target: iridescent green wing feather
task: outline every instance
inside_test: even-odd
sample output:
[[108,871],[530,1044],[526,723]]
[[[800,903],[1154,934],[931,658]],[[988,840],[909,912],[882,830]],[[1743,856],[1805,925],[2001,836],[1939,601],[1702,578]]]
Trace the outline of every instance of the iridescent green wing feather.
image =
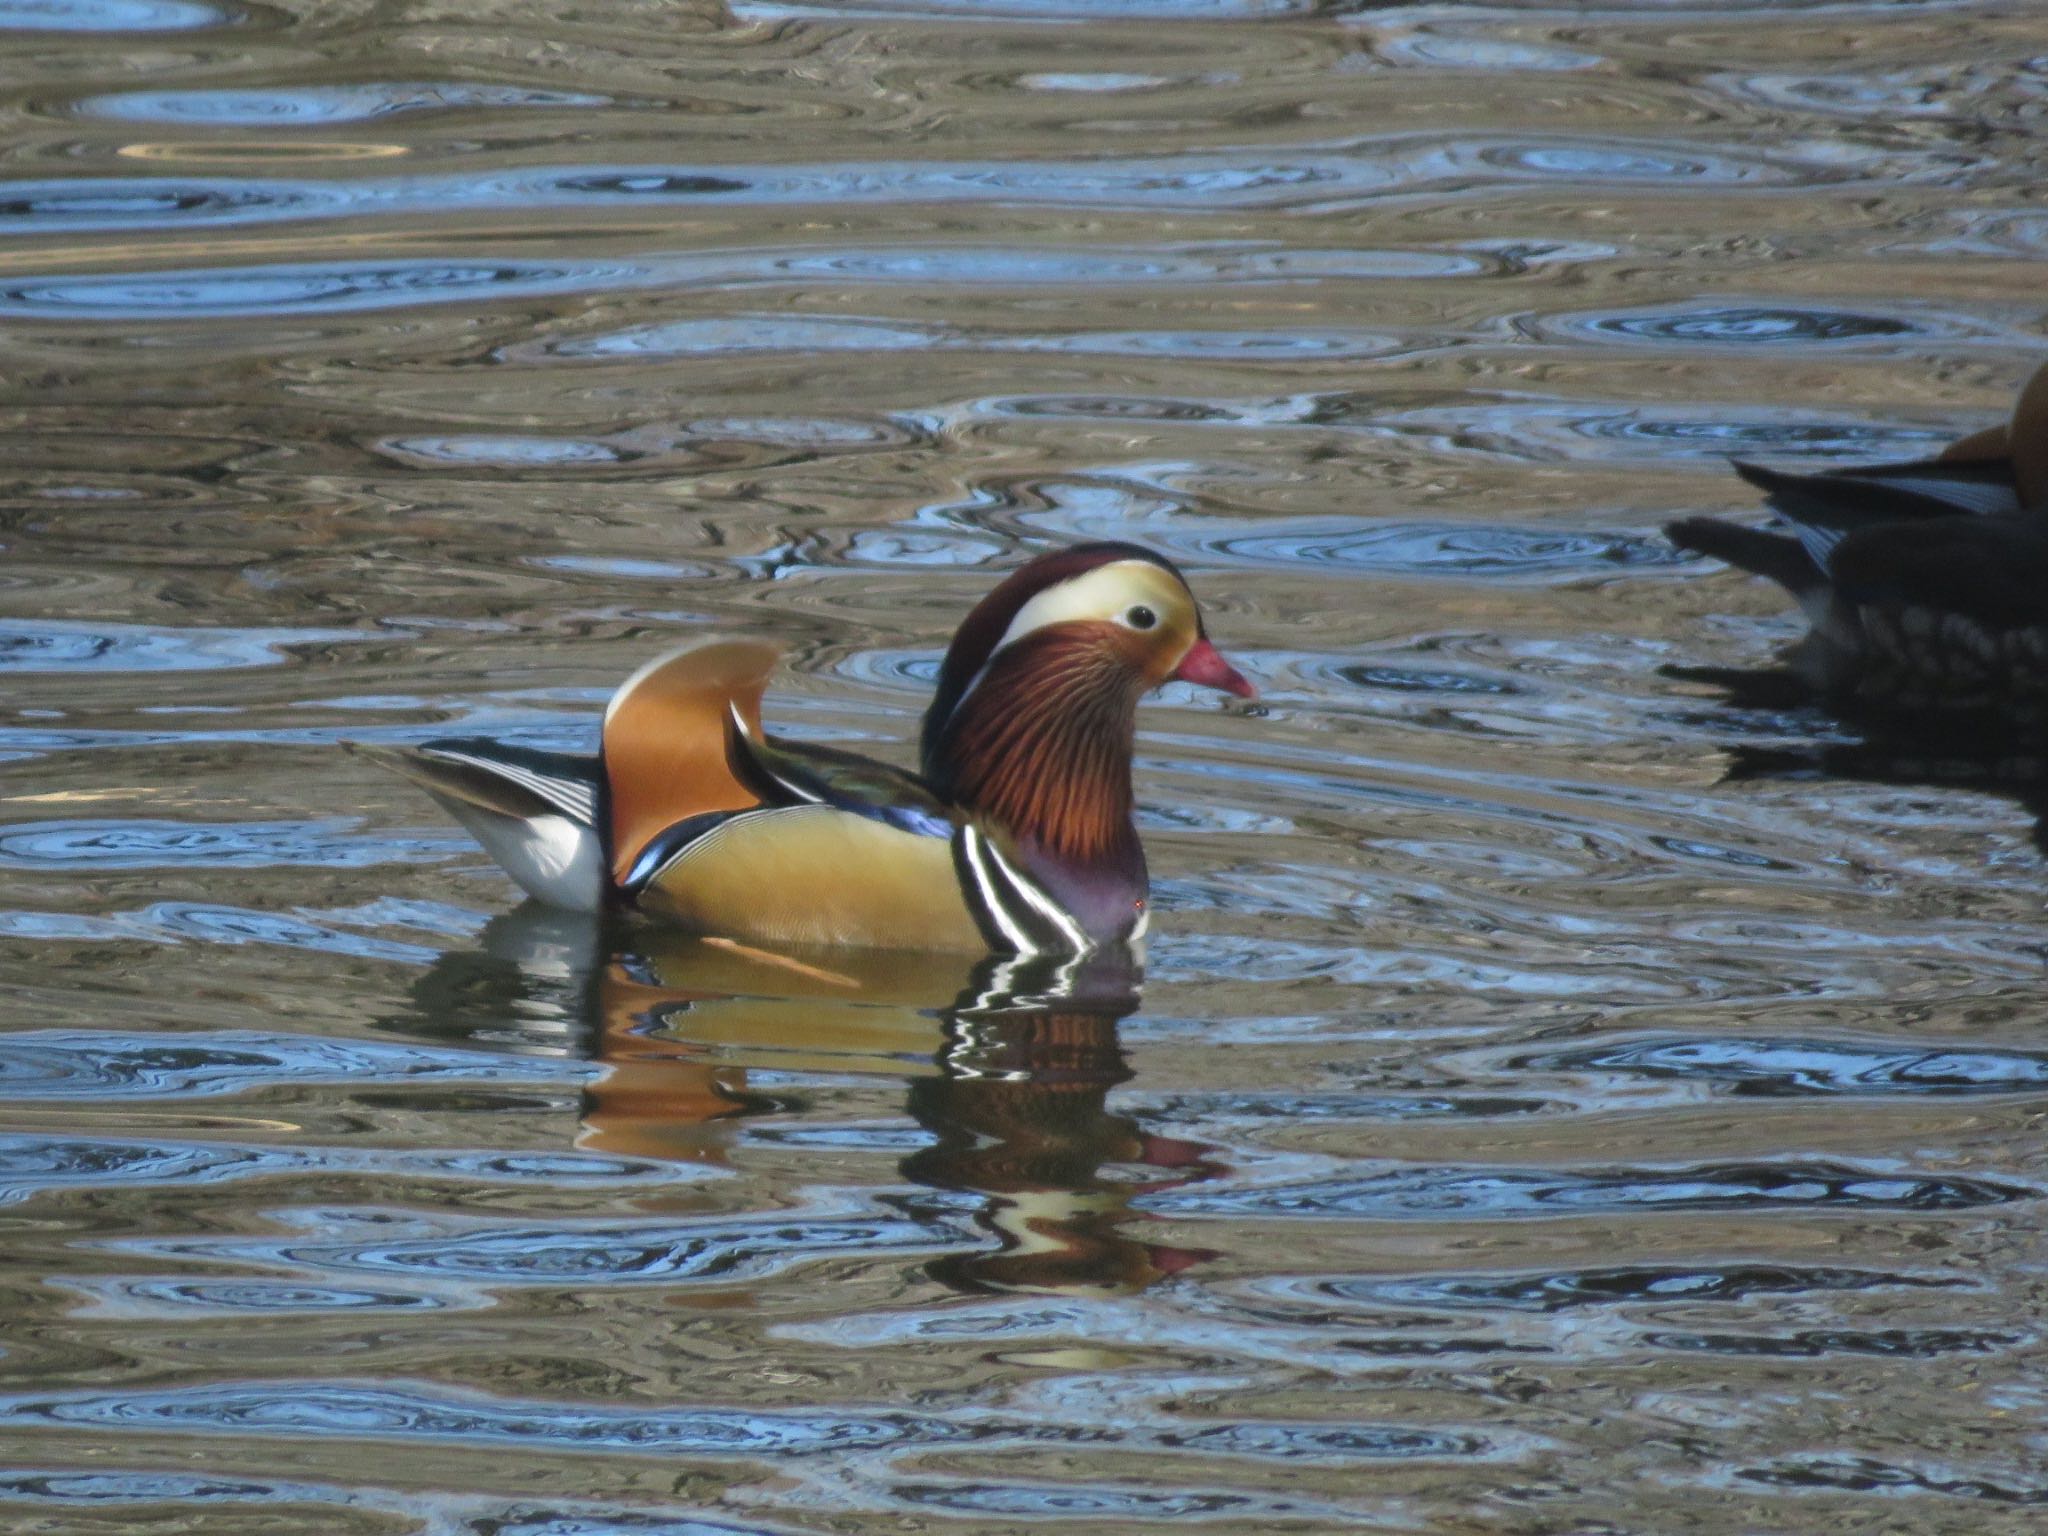
[[858,814],[920,836],[951,837],[956,824],[948,806],[918,776],[884,763],[830,747],[754,736],[733,722],[728,737],[729,762],[735,775],[769,805],[821,804]]

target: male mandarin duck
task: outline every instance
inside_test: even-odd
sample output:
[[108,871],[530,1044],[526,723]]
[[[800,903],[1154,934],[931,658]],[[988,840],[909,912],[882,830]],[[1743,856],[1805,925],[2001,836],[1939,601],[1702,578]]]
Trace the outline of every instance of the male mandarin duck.
[[2010,422],[1964,437],[1933,459],[1794,475],[1737,462],[1736,471],[1761,490],[1791,533],[1765,532],[1710,518],[1686,518],[1666,526],[1672,542],[1779,582],[1800,601],[1812,630],[1788,658],[1810,686],[1910,707],[1996,704],[2048,693],[2048,364],[2022,390]]
[[1148,918],[1146,862],[1132,819],[1131,759],[1138,699],[1173,678],[1252,698],[1256,692],[1207,639],[1195,599],[1174,564],[1134,544],[1088,543],[1042,555],[1009,575],[972,610],[950,644],[923,727],[918,775],[827,747],[775,739],[762,732],[759,700],[778,653],[761,642],[709,638],[653,661],[622,684],[606,710],[595,757],[451,737],[400,750],[360,748],[419,784],[464,824],[530,895],[579,911],[626,905],[690,931],[761,943],[1003,953],[1076,953],[1141,936]]

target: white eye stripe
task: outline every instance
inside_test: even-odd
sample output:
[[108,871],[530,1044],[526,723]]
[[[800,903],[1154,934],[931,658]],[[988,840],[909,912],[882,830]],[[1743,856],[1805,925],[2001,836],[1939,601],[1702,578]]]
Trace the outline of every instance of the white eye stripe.
[[1121,622],[1134,607],[1145,607],[1157,617],[1157,607],[1147,600],[1169,576],[1158,567],[1142,561],[1120,559],[1039,592],[1022,606],[991,653],[991,657],[1029,633],[1055,624],[1112,617]]
[[[968,682],[953,707],[954,711],[971,696],[996,658],[1011,645],[1040,629],[1067,622],[1108,620],[1134,630],[1156,628],[1173,601],[1168,584],[1178,585],[1171,573],[1146,561],[1119,560],[1055,585],[1035,595],[1021,607],[983,665]],[[1152,614],[1154,622],[1149,626],[1131,624],[1129,616],[1138,609]]]

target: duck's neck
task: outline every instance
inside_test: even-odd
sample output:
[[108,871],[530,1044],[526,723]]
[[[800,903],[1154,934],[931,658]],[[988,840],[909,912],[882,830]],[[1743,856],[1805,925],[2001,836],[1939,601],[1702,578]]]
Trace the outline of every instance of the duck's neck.
[[1026,641],[1006,649],[927,742],[923,769],[936,788],[957,806],[1010,834],[1033,861],[1048,859],[1072,872],[1134,875],[1142,881],[1143,857],[1132,820],[1131,752],[1141,683],[1120,659],[1091,646]]

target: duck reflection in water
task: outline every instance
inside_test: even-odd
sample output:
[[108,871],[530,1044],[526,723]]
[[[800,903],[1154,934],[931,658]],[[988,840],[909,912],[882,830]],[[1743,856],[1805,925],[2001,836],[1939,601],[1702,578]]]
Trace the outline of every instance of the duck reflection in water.
[[805,1109],[803,1092],[750,1084],[750,1073],[822,1073],[905,1079],[907,1111],[932,1139],[899,1161],[901,1175],[926,1187],[981,1197],[975,1220],[997,1246],[943,1255],[926,1265],[930,1276],[955,1290],[1130,1294],[1215,1255],[1207,1251],[1145,1241],[1128,1230],[1146,1219],[1129,1204],[1141,1192],[1222,1173],[1210,1147],[1155,1133],[1107,1107],[1107,1094],[1132,1076],[1118,1036],[1118,1022],[1136,1008],[1142,971],[1132,951],[1116,946],[1079,957],[974,958],[877,951],[780,952],[581,916],[530,903],[491,922],[478,948],[445,955],[415,987],[416,1012],[403,1027],[497,1044],[586,1053],[604,1069],[585,1091],[578,1145],[617,1156],[729,1163],[748,1119]]
[[1936,711],[1890,708],[1859,700],[1817,705],[1798,678],[1782,668],[1754,670],[1665,667],[1666,676],[1715,685],[1724,695],[1725,709],[1686,715],[1683,719],[1719,737],[1745,714],[1768,730],[1768,738],[1728,744],[1721,783],[1847,780],[1879,785],[1982,792],[2014,800],[2033,821],[2030,838],[2039,850],[2048,854],[2048,732],[2042,721],[1992,710]]
[[1865,714],[1851,720],[1861,739],[1780,746],[1746,742],[1730,748],[1724,783],[1844,779],[1880,785],[1981,792],[2012,799],[2033,821],[2030,838],[2038,851],[2048,855],[2048,750],[2030,736],[1995,727],[1975,731],[1952,721],[1913,716],[1880,718]]

